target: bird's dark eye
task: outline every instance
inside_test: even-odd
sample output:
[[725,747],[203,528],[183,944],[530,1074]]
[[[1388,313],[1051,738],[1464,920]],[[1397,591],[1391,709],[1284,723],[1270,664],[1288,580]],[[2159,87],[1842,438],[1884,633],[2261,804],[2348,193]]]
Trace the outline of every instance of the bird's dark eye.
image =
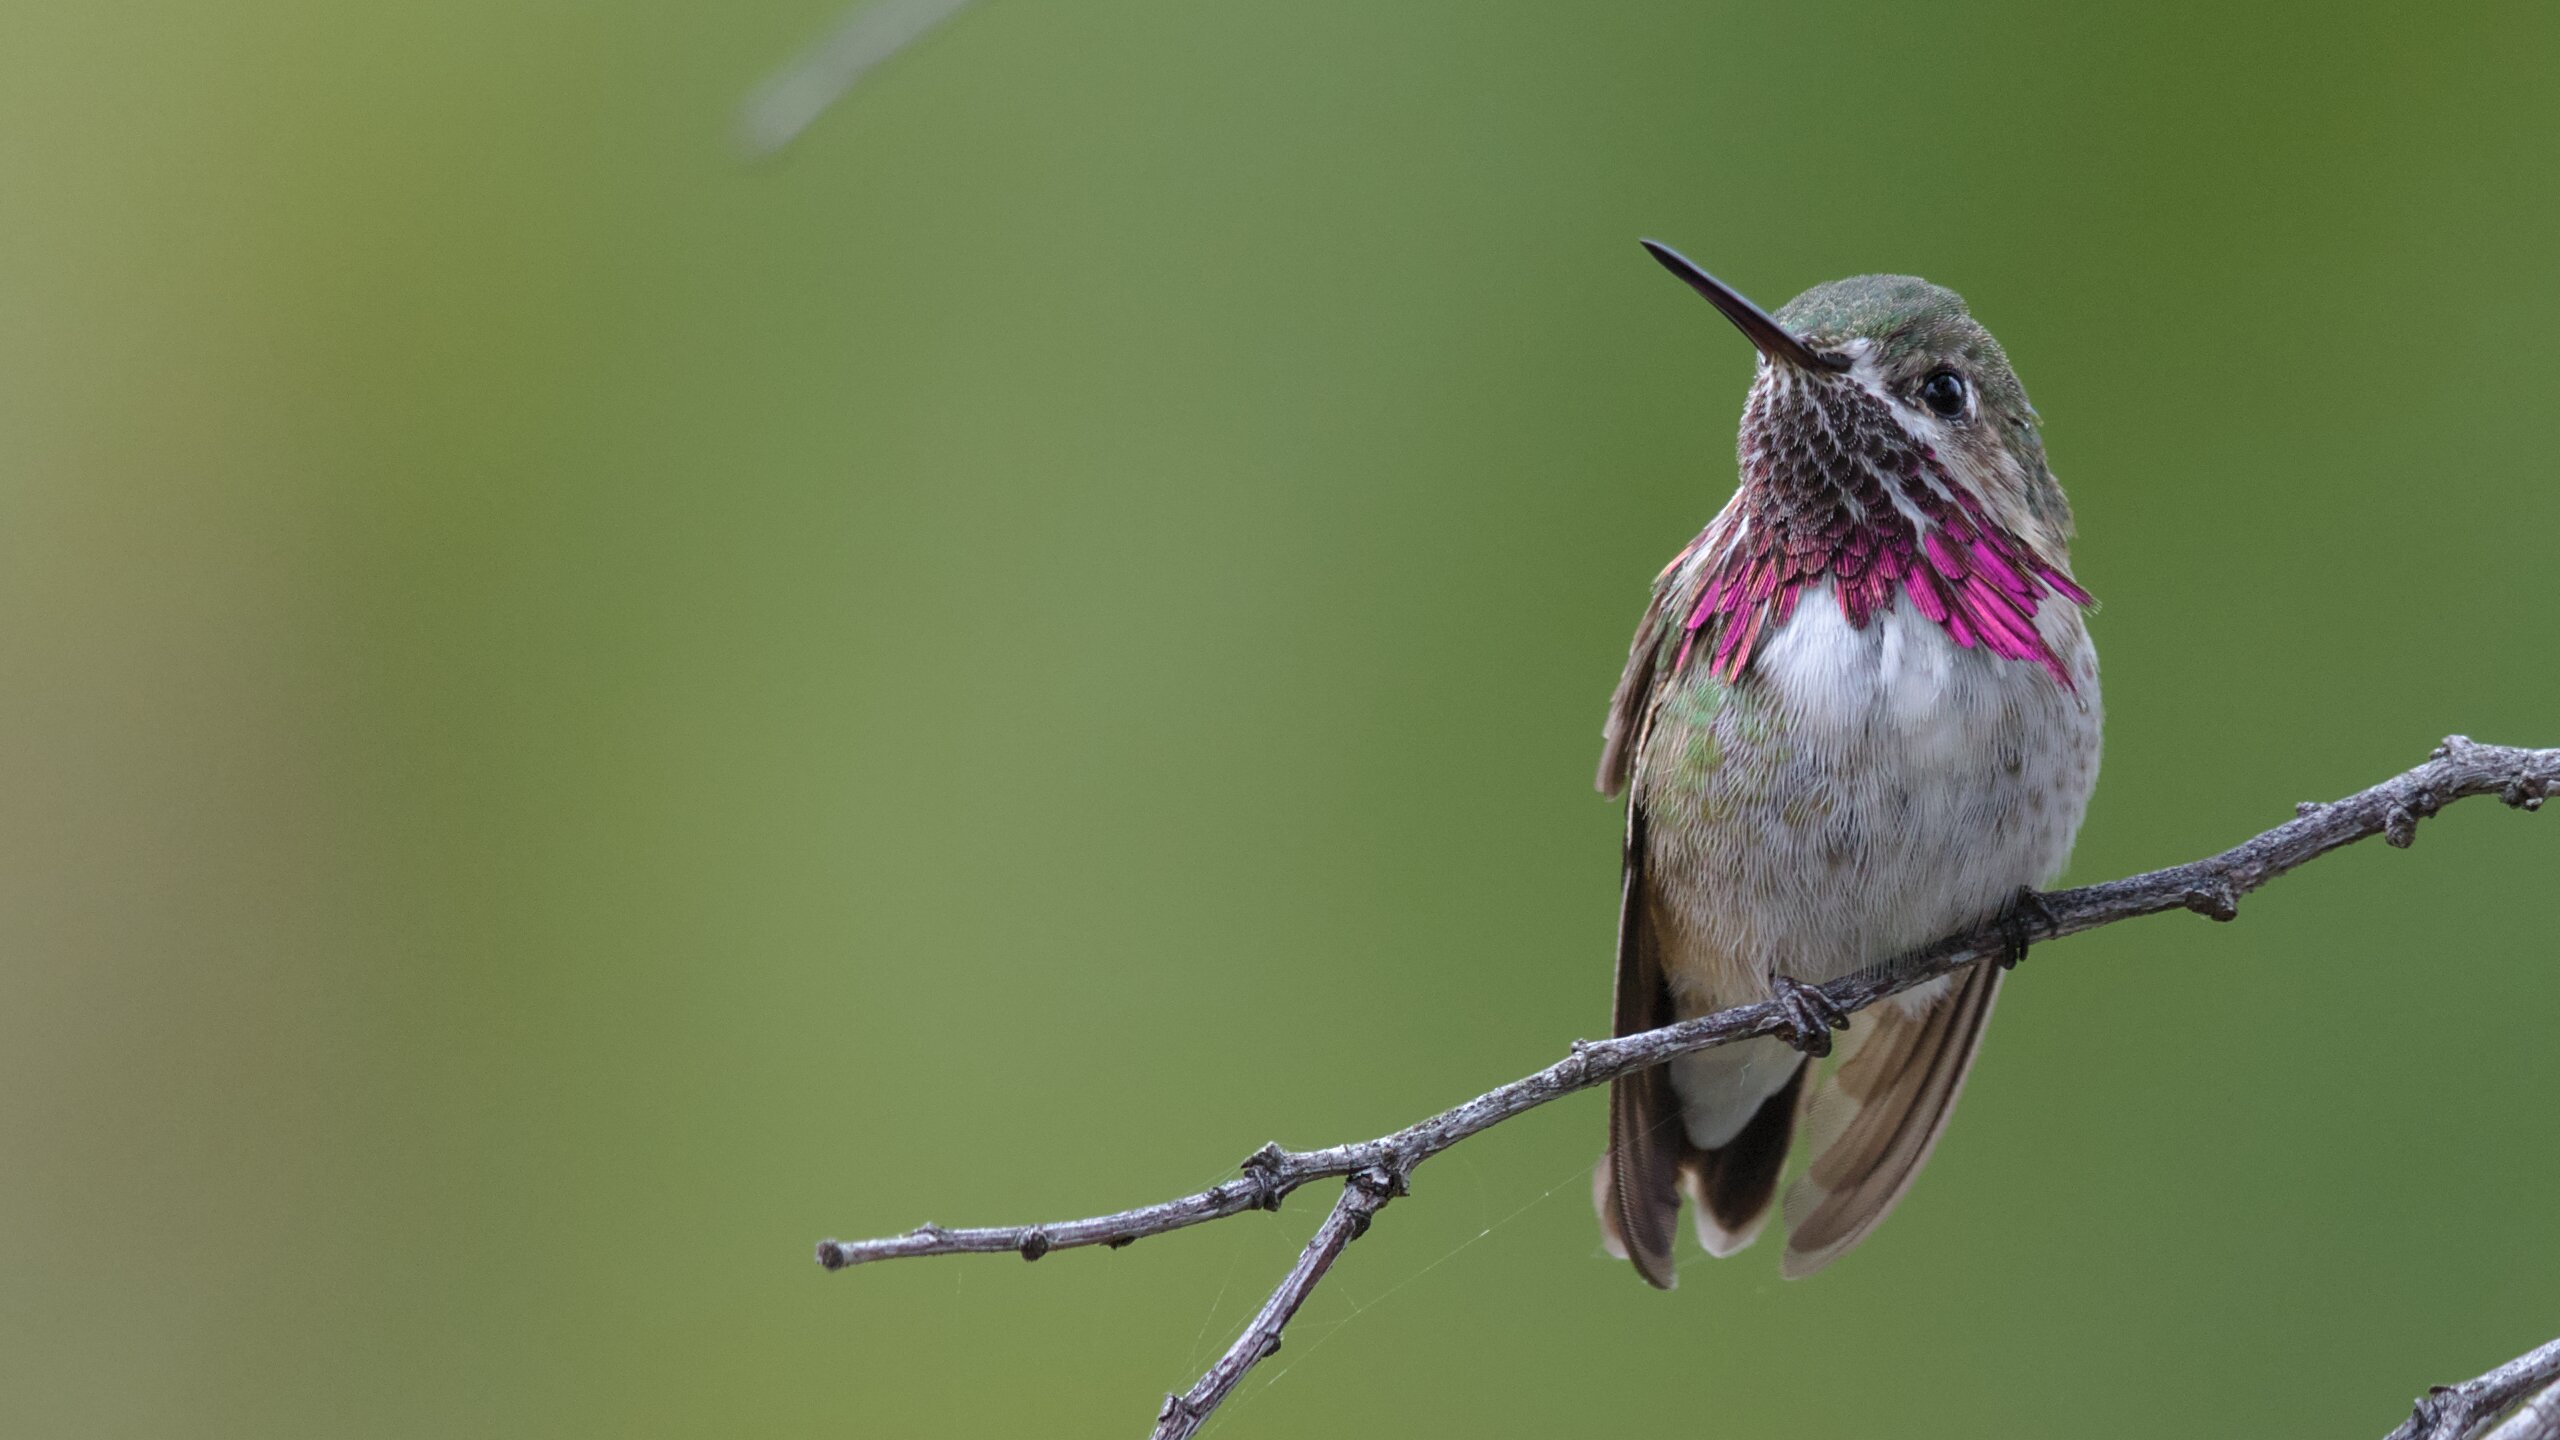
[[1952,419],[1964,413],[1967,403],[1968,387],[1963,377],[1951,371],[1941,370],[1929,375],[1920,386],[1920,397],[1931,411],[1942,418]]

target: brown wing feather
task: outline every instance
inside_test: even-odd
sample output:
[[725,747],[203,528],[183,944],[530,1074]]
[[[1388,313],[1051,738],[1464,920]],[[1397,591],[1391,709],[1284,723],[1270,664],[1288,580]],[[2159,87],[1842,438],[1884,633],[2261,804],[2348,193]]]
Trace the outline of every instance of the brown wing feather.
[[1790,1188],[1784,1206],[1789,1234],[1781,1271],[1791,1278],[1811,1274],[1854,1246],[1891,1211],[1925,1163],[1958,1098],[1999,987],[2001,970],[1985,962],[1968,969],[1953,990],[1917,1017],[1888,1003],[1870,1008],[1857,1021],[1871,1032],[1814,1099],[1810,1128],[1814,1160]]
[[[1610,1250],[1629,1258],[1646,1281],[1665,1290],[1677,1284],[1671,1249],[1678,1216],[1680,1170],[1684,1156],[1691,1154],[1667,1067],[1654,1067],[1612,1083],[1609,1151],[1595,1176],[1595,1201]],[[1622,1036],[1656,1028],[1677,1019],[1650,913],[1645,820],[1640,803],[1629,797],[1623,856],[1622,891],[1613,1010],[1613,1034]],[[1703,532],[1658,577],[1609,708],[1596,783],[1602,793],[1613,798],[1629,789],[1637,758],[1659,697],[1657,684],[1667,619],[1680,598],[1679,571],[1691,552],[1709,537]]]
[[1755,1240],[1774,1204],[1797,1121],[1810,1090],[1806,1083],[1811,1064],[1800,1061],[1783,1088],[1763,1101],[1743,1128],[1727,1145],[1711,1151],[1690,1147],[1684,1138],[1680,1171],[1683,1190],[1698,1208],[1698,1228],[1702,1247],[1718,1257],[1734,1254]]
[[[1624,1253],[1648,1282],[1666,1290],[1677,1284],[1671,1251],[1678,1211],[1677,1171],[1686,1141],[1667,1067],[1654,1066],[1611,1083],[1610,1144],[1597,1197],[1602,1222],[1615,1250]],[[1644,878],[1644,825],[1641,807],[1629,804],[1612,1034],[1624,1036],[1672,1023],[1673,1004],[1662,969],[1658,943],[1647,918],[1650,906]]]

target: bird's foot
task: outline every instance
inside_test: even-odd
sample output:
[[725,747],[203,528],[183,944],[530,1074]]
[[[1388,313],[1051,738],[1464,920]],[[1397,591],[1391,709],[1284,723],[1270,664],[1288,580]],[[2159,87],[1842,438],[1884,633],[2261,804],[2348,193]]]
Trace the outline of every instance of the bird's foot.
[[2002,932],[2003,947],[1997,961],[2003,970],[2014,969],[2027,955],[2034,936],[2034,927],[2040,924],[2048,934],[2058,929],[2058,922],[2042,895],[2030,886],[2021,886],[2002,909],[1995,923]]
[[1831,1031],[1848,1028],[1850,1017],[1819,988],[1780,974],[1772,982],[1772,1000],[1780,1009],[1789,1029],[1778,1036],[1800,1052],[1818,1058],[1829,1055],[1833,1047]]

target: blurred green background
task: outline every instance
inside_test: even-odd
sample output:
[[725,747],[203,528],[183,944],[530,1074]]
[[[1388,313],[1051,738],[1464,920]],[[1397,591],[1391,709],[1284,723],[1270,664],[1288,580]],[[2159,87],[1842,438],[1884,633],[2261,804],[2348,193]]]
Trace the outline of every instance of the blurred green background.
[[[2560,324],[2552,7],[1556,4],[983,4],[883,71],[777,162],[743,163],[730,129],[747,89],[835,20],[830,0],[699,6],[176,4],[16,7],[0,45],[0,1432],[22,1435],[1136,1435],[1259,1303],[1326,1202],[1101,1253],[816,1270],[815,1239],[1108,1210],[1214,1180],[1253,1146],[1368,1137],[1541,1064],[1606,1023],[1618,814],[1588,789],[1602,707],[1651,574],[1725,497],[1749,348],[1633,245],[1661,235],[1768,303],[1843,273],[1908,270],[1960,288],[2017,360],[2079,509],[2110,712],[2107,770],[2072,873],[2086,881],[2195,856],[2418,760],[2443,732],[2558,744],[2549,336]],[[2166,917],[2046,948],[2008,992],[1962,1114],[1912,1198],[1869,1246],[1812,1283],[1782,1285],[1767,1245],[1658,1295],[1598,1252],[1585,1188],[1604,1105],[1577,1096],[1435,1160],[1344,1263],[1214,1433],[1991,1435],[2379,1435],[2415,1395],[2560,1333],[2550,901],[2560,830],[2477,801],[2428,826],[2411,854],[2360,846],[2254,899],[2236,926]]]

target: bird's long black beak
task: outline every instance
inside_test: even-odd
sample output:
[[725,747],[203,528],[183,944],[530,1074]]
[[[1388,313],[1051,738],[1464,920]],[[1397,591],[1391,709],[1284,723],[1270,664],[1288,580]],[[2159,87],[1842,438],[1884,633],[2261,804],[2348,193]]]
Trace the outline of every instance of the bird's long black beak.
[[1668,246],[1650,239],[1639,241],[1658,262],[1709,301],[1772,361],[1782,361],[1806,370],[1845,371],[1851,363],[1845,358],[1817,353],[1760,308]]

